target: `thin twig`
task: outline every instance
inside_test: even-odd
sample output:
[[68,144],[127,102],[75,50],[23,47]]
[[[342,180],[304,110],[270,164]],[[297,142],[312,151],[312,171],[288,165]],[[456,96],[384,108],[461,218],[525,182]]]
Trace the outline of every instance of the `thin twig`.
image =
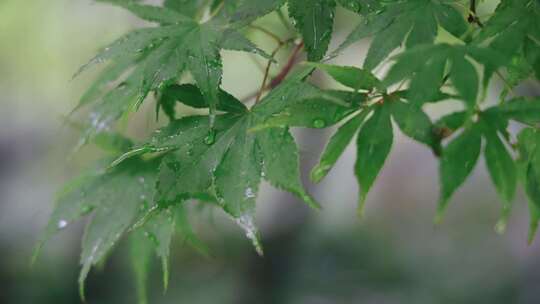
[[301,42],[296,46],[288,60],[288,61],[284,67],[278,75],[271,81],[270,85],[270,89],[272,89],[278,86],[286,77],[292,69],[296,63],[299,54],[303,48],[305,43]]
[[[264,91],[266,87],[266,83],[268,79],[270,70],[273,60],[268,60],[268,62],[265,70],[264,77],[262,82],[261,87],[256,97],[256,99],[255,103],[257,103],[259,102]],[[275,48],[271,55],[272,59],[274,58],[279,51],[283,45],[284,44],[279,44],[279,46]]]
[[497,70],[495,73],[503,82],[506,88],[510,93],[514,95],[514,92],[512,87],[506,78]]
[[[260,99],[265,90],[270,90],[278,86],[286,77],[290,72],[297,62],[297,58],[304,45],[302,41],[300,44],[296,45],[295,49],[292,52],[287,62],[280,72],[279,72],[277,76],[273,78],[271,82],[267,86],[266,83],[269,76],[269,72],[265,74],[265,80],[264,80],[260,90],[249,95],[242,100],[244,101],[248,101],[254,98]],[[285,42],[286,44],[294,40],[290,39]],[[269,64],[273,63],[269,60]]]
[[258,60],[259,58],[255,56],[258,56],[259,55],[249,54],[249,56],[248,56],[250,59],[257,67],[261,72],[264,72],[265,68],[264,64]]
[[274,40],[280,45],[281,45],[285,43],[278,35],[267,29],[263,27],[256,25],[251,24],[249,27],[250,28],[257,30],[265,34]]

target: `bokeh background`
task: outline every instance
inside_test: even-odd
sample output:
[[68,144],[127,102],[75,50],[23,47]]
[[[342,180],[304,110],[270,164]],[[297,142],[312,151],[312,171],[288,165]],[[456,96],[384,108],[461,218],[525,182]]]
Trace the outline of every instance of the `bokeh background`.
[[[500,236],[493,230],[501,207],[482,160],[463,188],[455,195],[443,224],[435,227],[432,223],[438,195],[437,161],[430,151],[397,133],[392,153],[368,200],[365,219],[360,220],[355,217],[357,186],[352,171],[356,149],[350,147],[326,180],[315,186],[306,181],[308,188],[324,205],[323,212],[313,212],[293,197],[265,185],[260,196],[257,217],[263,236],[265,258],[258,257],[241,231],[217,212],[201,211],[190,220],[211,250],[211,257],[204,257],[179,242],[174,243],[171,261],[171,284],[167,293],[163,292],[157,260],[150,281],[150,303],[361,303],[386,304],[409,303],[540,303],[540,240],[527,246],[528,217],[523,192],[519,191],[506,234]],[[55,190],[101,154],[90,146],[73,155],[72,151],[77,141],[77,131],[63,122],[99,69],[72,80],[73,72],[99,49],[126,31],[145,24],[120,9],[83,0],[0,0],[0,303],[80,303],[77,287],[79,244],[84,222],[74,225],[49,242],[38,262],[32,268],[29,263],[33,247],[53,205]],[[135,303],[134,281],[121,243],[102,270],[92,272],[87,284],[88,303]],[[259,88],[262,76],[256,59],[244,54],[225,52],[225,87],[239,98]],[[305,173],[315,164],[326,140],[332,131],[295,130],[301,150]],[[124,130],[134,138],[141,138],[155,127],[152,99],[130,120]],[[353,15],[339,10],[335,40],[337,44],[359,19]],[[367,44],[359,44],[335,61],[343,64],[361,65]],[[258,24],[274,28],[283,38],[290,34],[276,20],[268,16]],[[539,96],[539,83],[528,81],[517,89],[522,94]],[[248,36],[269,50],[272,42],[254,31]],[[429,110],[435,117],[454,108],[452,102]],[[495,80],[487,101],[494,102],[499,93],[501,84]],[[318,73],[314,80],[328,86],[336,85]],[[481,7],[487,12],[497,2],[485,0]]]

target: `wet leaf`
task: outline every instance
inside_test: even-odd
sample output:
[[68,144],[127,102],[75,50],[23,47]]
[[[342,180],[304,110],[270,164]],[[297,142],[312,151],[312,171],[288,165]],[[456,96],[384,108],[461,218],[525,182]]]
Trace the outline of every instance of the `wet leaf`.
[[337,81],[342,84],[350,88],[357,90],[366,90],[370,91],[379,86],[381,82],[370,72],[359,68],[348,66],[341,66],[322,64],[310,63],[311,66],[315,67],[324,71]]
[[296,0],[288,0],[289,13],[295,21],[295,26],[302,35],[308,54],[308,60],[313,61],[318,61],[323,58],[327,51],[332,36],[336,2],[333,0],[314,0],[310,1]]
[[367,195],[384,164],[393,144],[393,132],[390,111],[387,106],[380,106],[375,108],[373,114],[363,125],[357,138],[357,160],[355,166],[355,174],[358,180],[360,186],[359,211],[360,216],[363,212],[363,208]]
[[136,282],[137,298],[139,304],[148,304],[148,292],[147,283],[150,270],[151,259],[153,252],[153,244],[145,237],[143,233],[138,231],[130,236],[130,254],[131,266],[133,270]]
[[319,182],[326,176],[350,143],[360,127],[369,111],[367,110],[355,115],[339,128],[335,134],[332,137],[326,147],[317,166],[312,169],[311,174],[311,180],[315,182]]
[[256,139],[262,155],[263,163],[262,167],[264,179],[277,188],[285,190],[294,194],[316,209],[320,208],[319,204],[305,191],[301,180],[299,155],[295,140],[294,139],[287,128],[273,128],[258,133]]
[[[119,240],[141,212],[141,207],[152,201],[156,176],[156,164],[152,162],[146,163],[135,159],[126,162],[109,173],[98,176],[93,188],[87,193],[83,191],[87,205],[94,208],[92,217],[85,230],[82,245],[81,262],[82,268],[79,279],[81,295],[84,299],[84,282],[89,272],[91,267],[99,263]],[[73,193],[79,193],[86,189],[75,189]],[[111,222],[111,218],[116,219]]]
[[499,195],[503,200],[503,209],[501,219],[499,223],[499,227],[504,227],[510,212],[512,204],[511,203],[515,194],[517,179],[516,166],[512,157],[496,132],[490,131],[484,134],[486,141],[486,145],[484,151],[487,167],[490,175]]
[[531,243],[535,237],[540,219],[540,138],[540,134],[537,130],[530,128],[526,128],[519,133],[518,141],[523,172],[522,174],[524,178],[523,182],[525,187],[525,191],[529,200],[530,225],[529,238],[529,243]]
[[[110,60],[116,60],[130,54],[140,56],[136,69],[128,76],[128,80],[123,85],[109,92],[103,99],[108,108],[106,111],[95,110],[91,112],[100,117],[97,126],[91,125],[89,137],[102,125],[109,126],[128,110],[137,109],[150,91],[157,90],[178,80],[183,73],[189,71],[193,77],[205,101],[209,106],[212,121],[220,99],[220,88],[222,74],[221,49],[229,49],[253,52],[266,56],[264,52],[258,49],[250,42],[232,29],[223,27],[211,20],[203,24],[199,24],[195,20],[185,17],[176,21],[172,24],[136,30],[124,36],[106,48],[80,69],[77,75],[94,64]],[[108,75],[105,80],[112,81],[115,75]],[[141,5],[128,3],[124,5],[139,7]],[[162,9],[177,15],[181,15],[172,10]]]
[[447,207],[449,200],[456,190],[462,185],[473,170],[479,158],[481,146],[481,134],[476,126],[465,130],[465,131],[453,140],[444,148],[440,162],[439,173],[440,171],[441,195],[436,220],[438,222],[442,220],[443,214]]
[[[309,98],[299,103],[296,103],[291,106],[272,116],[263,123],[255,128],[256,130],[273,127],[292,127],[323,128],[329,127],[337,123],[350,114],[357,110],[359,105],[363,103],[366,98],[365,94],[351,92],[337,91],[324,91],[319,98]],[[340,103],[335,102],[336,98]]]
[[409,49],[418,45],[433,44],[438,31],[438,26],[445,28],[450,32],[459,35],[463,33],[466,26],[466,22],[464,17],[454,7],[443,2],[435,1],[419,1],[396,1],[385,3],[384,2],[380,10],[375,11],[359,24],[347,38],[339,50],[344,48],[359,40],[370,36],[374,36],[363,67],[370,70],[376,67],[397,48],[405,41],[405,46]]
[[419,107],[413,104],[401,102],[391,102],[392,115],[402,132],[406,135],[418,141],[427,145],[436,151],[439,150],[438,142],[436,138],[431,120],[427,114]]

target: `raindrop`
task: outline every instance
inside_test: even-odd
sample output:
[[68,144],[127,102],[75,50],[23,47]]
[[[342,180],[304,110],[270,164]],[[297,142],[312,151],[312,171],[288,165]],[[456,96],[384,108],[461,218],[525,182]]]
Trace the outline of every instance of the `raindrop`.
[[204,143],[208,145],[211,145],[215,143],[216,135],[216,131],[213,129],[209,131],[207,135],[204,139]]
[[315,167],[311,173],[311,179],[316,182],[318,182],[323,178],[324,178],[331,167],[332,166],[322,162],[316,167]]
[[153,245],[159,246],[159,241],[155,235],[154,234],[147,231],[144,233],[147,238],[153,243],[155,244]]
[[245,194],[244,192],[245,198],[252,198],[256,197],[256,196],[252,188],[250,187],[249,187],[245,189]]
[[60,220],[58,223],[57,227],[59,228],[57,229],[62,229],[66,227],[68,224],[69,223],[65,220]]
[[263,256],[263,248],[259,238],[259,233],[257,228],[254,223],[252,215],[245,214],[235,219],[235,222],[245,231],[247,239],[250,239],[257,253],[261,256]]
[[316,128],[322,128],[326,127],[326,122],[322,119],[315,119],[313,122],[313,127]]
[[87,205],[83,205],[85,206],[82,206],[81,210],[82,214],[87,214],[92,211],[92,207]]

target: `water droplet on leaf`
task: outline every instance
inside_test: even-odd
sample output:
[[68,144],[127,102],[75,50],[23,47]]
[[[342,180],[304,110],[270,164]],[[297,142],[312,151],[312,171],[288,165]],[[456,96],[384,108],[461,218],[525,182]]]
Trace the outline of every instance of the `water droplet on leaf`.
[[85,215],[91,212],[93,208],[91,206],[85,205],[86,206],[82,206],[81,211],[83,215]]
[[250,239],[257,253],[261,256],[263,256],[263,248],[259,237],[259,233],[257,228],[254,223],[253,216],[248,214],[245,214],[235,219],[235,222],[245,231],[247,239]]
[[313,169],[311,173],[311,180],[315,182],[318,182],[324,178],[329,170],[330,170],[331,166],[326,164],[321,163]]
[[216,132],[213,128],[212,130],[210,130],[206,137],[204,139],[204,143],[208,145],[211,145],[215,143],[216,136]]
[[57,227],[59,228],[57,229],[62,229],[66,227],[68,224],[69,223],[65,220],[60,220],[58,223]]
[[156,246],[159,246],[159,241],[155,235],[154,234],[147,231],[143,234]]
[[252,198],[256,197],[256,196],[252,188],[250,187],[249,187],[245,189],[245,194],[244,192],[245,198]]
[[322,119],[315,119],[313,122],[313,127],[316,128],[322,128],[326,127],[326,122]]

